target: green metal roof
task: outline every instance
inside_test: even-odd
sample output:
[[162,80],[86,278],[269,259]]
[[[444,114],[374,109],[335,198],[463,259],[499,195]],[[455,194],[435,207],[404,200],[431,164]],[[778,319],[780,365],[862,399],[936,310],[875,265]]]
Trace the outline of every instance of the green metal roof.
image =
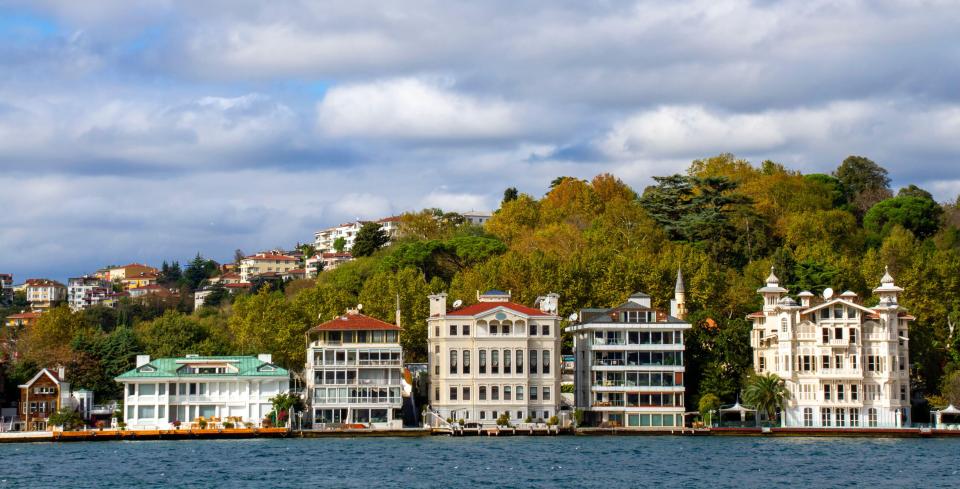
[[[289,377],[288,371],[274,364],[261,361],[255,356],[198,356],[194,357],[164,358],[153,359],[148,363],[137,368],[126,372],[115,378],[118,380],[148,378],[178,378],[241,377]],[[211,361],[219,361],[227,363],[235,367],[238,371],[223,374],[195,373],[188,373],[180,370],[185,364],[193,362],[205,363]]]

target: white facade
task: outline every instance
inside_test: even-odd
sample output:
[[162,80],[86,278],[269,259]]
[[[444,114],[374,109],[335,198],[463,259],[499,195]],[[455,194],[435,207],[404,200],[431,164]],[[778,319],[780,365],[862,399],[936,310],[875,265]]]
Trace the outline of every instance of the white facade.
[[472,210],[465,212],[461,213],[465,220],[467,222],[473,225],[483,226],[484,224],[492,218],[492,212],[488,211],[480,211]]
[[68,280],[67,291],[67,298],[70,308],[75,311],[79,311],[106,301],[112,294],[112,285],[106,280],[94,277],[83,276],[85,277],[71,278]]
[[353,311],[310,329],[305,372],[306,386],[314,428],[319,429],[348,424],[361,424],[368,427],[398,429],[403,427],[402,414],[403,355],[399,340],[400,327],[360,314]]
[[238,423],[251,423],[257,427],[272,410],[271,397],[289,392],[289,375],[287,371],[273,364],[269,354],[255,357],[213,357],[189,356],[182,358],[166,358],[151,360],[146,354],[137,357],[137,368],[120,376],[116,380],[123,385],[124,421],[130,429],[173,429],[175,420],[181,422],[183,427],[187,427],[201,418],[208,422],[224,422],[234,419]]
[[[653,309],[649,295],[637,292],[625,303],[610,309],[587,309],[580,312],[580,322],[566,329],[574,335],[576,373],[576,406],[585,412],[584,423],[591,426],[649,429],[683,426],[685,407],[685,361],[684,332],[692,327],[681,317],[675,317]],[[672,303],[673,312],[685,311],[682,280],[678,273],[676,295]]]
[[[343,251],[348,253],[353,247],[357,234],[367,221],[363,221],[357,220],[321,230],[314,233],[314,246],[318,252],[331,252],[335,251],[334,244],[338,238],[343,238],[345,243]],[[395,216],[381,219],[376,221],[391,239],[395,238],[399,230],[399,226],[400,218]]]
[[439,417],[483,424],[495,424],[498,417],[507,414],[513,424],[527,421],[545,421],[560,414],[560,319],[557,315],[557,294],[550,294],[537,300],[538,309],[511,303],[509,292],[490,291],[478,297],[478,303],[447,312],[447,294],[430,295],[430,316],[428,320],[429,365],[430,373],[430,407]]
[[863,306],[855,293],[847,291],[835,298],[829,291],[822,300],[814,300],[814,294],[805,291],[798,294],[800,304],[785,295],[789,292],[780,285],[772,270],[765,286],[757,290],[764,298],[764,309],[747,317],[753,320],[751,344],[754,350],[754,368],[757,373],[773,373],[784,379],[790,393],[782,417],[782,425],[790,427],[902,427],[910,424],[909,336],[908,325],[912,318],[898,304],[898,296],[902,290],[887,272],[874,292],[880,303],[870,308]]
[[66,287],[62,284],[53,280],[45,279],[29,279],[26,283],[26,297],[32,308],[36,310],[41,310],[50,308],[56,303],[67,299],[67,292]]

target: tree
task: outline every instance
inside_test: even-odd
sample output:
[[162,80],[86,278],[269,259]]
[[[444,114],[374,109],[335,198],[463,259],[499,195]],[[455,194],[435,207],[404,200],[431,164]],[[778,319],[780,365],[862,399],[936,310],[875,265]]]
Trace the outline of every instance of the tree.
[[943,211],[939,204],[930,199],[912,196],[899,196],[882,201],[871,207],[864,218],[863,224],[866,229],[878,235],[883,236],[887,235],[894,226],[899,225],[912,232],[918,237],[923,238],[931,236],[939,229],[941,216]]
[[860,216],[876,203],[887,198],[892,195],[889,189],[890,179],[886,170],[868,158],[860,156],[848,156],[841,164],[833,174],[843,185],[847,201],[853,203]]
[[234,264],[239,265],[242,260],[246,257],[246,254],[240,249],[236,249],[234,252]]
[[158,283],[169,286],[178,283],[182,277],[182,271],[178,261],[173,261],[170,265],[164,260],[158,278]]
[[65,407],[50,415],[48,420],[48,424],[63,428],[64,430],[71,431],[81,428],[84,424],[83,420],[80,415],[75,409]]
[[772,424],[776,419],[776,412],[778,408],[782,408],[785,400],[789,399],[790,394],[783,380],[775,374],[771,373],[763,375],[754,375],[748,381],[743,394],[744,401],[756,409],[767,414],[767,418]]
[[344,250],[346,245],[346,239],[343,237],[339,237],[334,240],[333,245],[334,251],[341,254]]
[[353,256],[358,257],[370,256],[389,242],[390,238],[382,228],[381,224],[374,222],[368,222],[363,225],[356,235],[354,243],[351,252]]
[[921,188],[914,184],[911,184],[906,187],[900,189],[897,194],[898,197],[916,197],[934,201],[934,199],[931,193]]
[[160,317],[151,321],[143,322],[136,326],[136,330],[146,352],[155,357],[179,357],[191,353],[197,353],[196,348],[202,341],[208,337],[208,332],[192,317],[176,311],[168,310]]
[[517,189],[514,187],[510,187],[504,190],[503,198],[501,204],[515,200],[516,200],[519,194]]
[[233,313],[227,321],[228,329],[238,354],[252,354],[268,352],[272,353],[276,363],[288,369],[302,367],[305,352],[304,335],[310,324],[285,298],[281,291],[271,291],[267,286],[256,293],[248,296],[239,296],[232,306]]
[[721,405],[720,399],[715,395],[711,393],[702,394],[698,403],[698,409],[702,418],[707,426],[712,426],[712,414],[719,409]]
[[294,408],[298,408],[302,409],[302,400],[296,395],[289,393],[281,393],[269,399],[273,407],[273,421],[276,426],[283,427],[291,414],[290,410]]
[[214,274],[218,268],[216,263],[211,260],[204,259],[199,252],[195,257],[187,266],[183,274],[184,285],[191,291],[196,290],[206,279]]

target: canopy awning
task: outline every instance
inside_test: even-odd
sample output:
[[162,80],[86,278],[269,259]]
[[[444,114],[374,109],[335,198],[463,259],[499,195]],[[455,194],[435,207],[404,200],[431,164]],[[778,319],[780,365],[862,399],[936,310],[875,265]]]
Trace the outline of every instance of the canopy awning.
[[744,413],[751,412],[756,412],[756,410],[748,408],[743,406],[738,402],[732,406],[727,408],[721,408],[720,411],[721,413],[732,412]]
[[936,411],[936,413],[941,414],[960,414],[960,409],[958,409],[951,404],[949,406],[943,409]]

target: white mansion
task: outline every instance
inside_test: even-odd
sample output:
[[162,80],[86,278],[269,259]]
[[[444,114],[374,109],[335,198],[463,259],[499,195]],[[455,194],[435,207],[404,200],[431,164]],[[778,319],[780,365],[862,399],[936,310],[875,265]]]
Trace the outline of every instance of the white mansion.
[[431,389],[430,408],[443,418],[491,424],[506,414],[512,423],[524,422],[527,418],[545,421],[558,414],[560,394],[560,333],[557,313],[558,295],[552,293],[537,299],[536,309],[510,302],[510,293],[493,290],[478,295],[478,303],[448,311],[446,294],[431,295],[428,323],[429,367]]
[[896,286],[888,271],[882,278],[880,286],[873,290],[880,300],[877,306],[865,307],[855,293],[848,291],[834,297],[828,288],[822,300],[807,291],[798,293],[799,303],[787,296],[787,289],[781,287],[772,269],[766,285],[757,291],[764,297],[763,310],[747,316],[753,321],[751,344],[754,350],[754,368],[757,373],[773,373],[784,379],[790,394],[783,411],[782,424],[789,427],[901,427],[910,423],[910,397],[908,341],[908,323],[913,319],[898,304],[898,295],[903,289]]
[[685,394],[684,331],[692,327],[684,319],[686,315],[685,296],[682,276],[679,271],[670,314],[651,308],[651,297],[642,293],[635,293],[624,303],[609,309],[585,309],[581,311],[579,323],[567,327],[567,331],[573,333],[576,370],[576,406],[585,412],[584,423],[593,426],[655,429],[661,427],[680,427],[684,426]]

